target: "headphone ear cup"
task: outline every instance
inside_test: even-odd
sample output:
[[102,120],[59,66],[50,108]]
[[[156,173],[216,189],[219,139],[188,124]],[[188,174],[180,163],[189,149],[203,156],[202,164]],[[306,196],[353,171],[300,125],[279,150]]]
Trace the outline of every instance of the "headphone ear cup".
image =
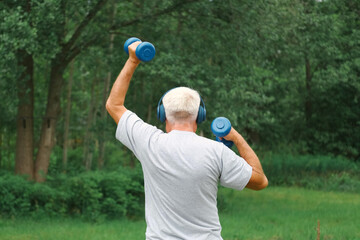
[[159,104],[161,105],[158,105],[157,110],[157,116],[158,118],[162,123],[165,122],[166,118],[165,110],[163,104]]
[[196,122],[199,124],[203,122],[204,120],[205,122],[206,116],[206,110],[203,106],[199,106],[198,116],[197,117]]

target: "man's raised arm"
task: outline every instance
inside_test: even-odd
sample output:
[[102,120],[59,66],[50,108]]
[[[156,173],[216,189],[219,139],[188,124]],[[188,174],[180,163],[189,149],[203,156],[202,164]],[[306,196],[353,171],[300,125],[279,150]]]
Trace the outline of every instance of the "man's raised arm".
[[141,42],[135,42],[129,46],[129,57],[120,73],[117,78],[112,88],[109,96],[106,103],[106,108],[108,112],[117,124],[122,116],[125,112],[127,110],[124,105],[126,94],[133,74],[140,61],[136,56],[135,52],[136,48]]

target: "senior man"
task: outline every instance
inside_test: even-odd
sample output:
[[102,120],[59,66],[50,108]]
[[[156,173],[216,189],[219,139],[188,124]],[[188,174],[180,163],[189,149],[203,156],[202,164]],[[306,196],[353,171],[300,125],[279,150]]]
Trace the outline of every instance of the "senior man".
[[241,157],[236,154],[222,143],[196,135],[197,124],[203,121],[206,113],[205,106],[198,92],[189,88],[181,87],[170,90],[160,99],[157,115],[163,106],[164,110],[163,116],[166,124],[166,133],[159,129],[142,121],[136,114],[125,108],[124,104],[125,98],[133,73],[140,62],[135,53],[138,42],[129,45],[129,57],[113,86],[106,105],[107,110],[117,124],[116,138],[133,152],[141,164],[144,176],[145,196],[145,216],[147,225],[146,240],[160,239],[167,240],[178,239],[201,240],[222,240],[217,205],[218,183],[225,187],[241,190],[245,187],[255,190],[263,189],[268,185],[268,181],[263,171],[259,160],[255,153],[240,134],[233,127],[229,134],[223,138],[234,142],[239,151]]

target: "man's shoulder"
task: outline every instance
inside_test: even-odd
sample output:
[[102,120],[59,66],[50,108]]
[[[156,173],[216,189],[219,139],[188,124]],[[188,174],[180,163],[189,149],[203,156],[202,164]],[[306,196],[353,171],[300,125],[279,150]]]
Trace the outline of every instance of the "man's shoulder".
[[142,121],[137,115],[136,113],[132,112],[132,111],[127,109],[123,114],[119,121],[119,124],[130,118],[134,118],[139,119]]
[[162,131],[155,126],[148,123],[144,121],[135,113],[130,110],[127,110],[123,115],[118,124],[119,125],[124,125],[128,127],[131,126],[136,123],[139,124],[143,125],[144,127],[148,127],[153,128],[162,132]]
[[116,134],[116,138],[119,139],[119,140],[129,136],[136,137],[136,140],[147,140],[150,136],[163,133],[163,131],[152,125],[145,122],[133,112],[129,110],[127,110],[123,115],[120,120],[117,127]]
[[201,147],[206,147],[212,149],[216,151],[222,151],[223,147],[223,144],[213,139],[208,138],[200,135],[197,135],[197,141],[203,146]]

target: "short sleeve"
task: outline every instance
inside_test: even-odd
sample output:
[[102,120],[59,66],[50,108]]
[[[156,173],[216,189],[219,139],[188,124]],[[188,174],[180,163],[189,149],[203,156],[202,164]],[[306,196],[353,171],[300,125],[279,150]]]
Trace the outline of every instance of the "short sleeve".
[[230,149],[224,146],[222,154],[222,166],[220,180],[220,184],[225,187],[232,188],[238,190],[242,190],[248,183],[251,177],[252,173],[252,167],[242,158],[236,154]]
[[142,152],[148,148],[150,143],[160,134],[164,132],[151,125],[146,123],[142,120],[134,113],[128,110],[122,115],[122,116],[118,124],[116,132],[116,139],[117,139],[134,153],[139,160],[139,153]]

